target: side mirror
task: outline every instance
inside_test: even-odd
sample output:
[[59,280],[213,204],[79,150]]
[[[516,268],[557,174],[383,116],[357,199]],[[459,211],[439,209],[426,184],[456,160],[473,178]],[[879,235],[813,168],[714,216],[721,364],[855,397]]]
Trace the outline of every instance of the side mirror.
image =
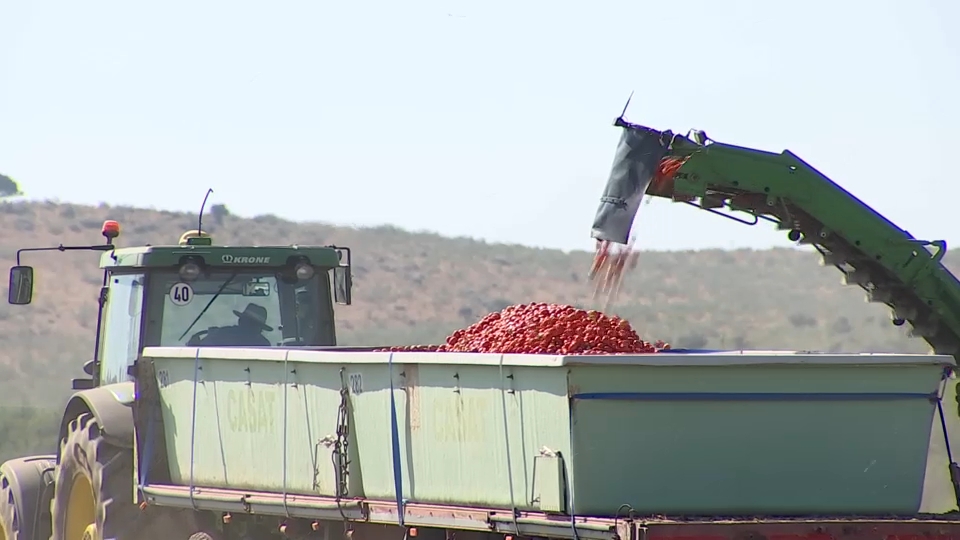
[[334,279],[334,291],[335,303],[343,305],[351,305],[351,300],[352,278],[350,266],[338,266],[333,269]]
[[33,268],[29,266],[13,266],[10,271],[9,277],[8,302],[14,305],[24,305],[31,304],[34,284],[33,277]]

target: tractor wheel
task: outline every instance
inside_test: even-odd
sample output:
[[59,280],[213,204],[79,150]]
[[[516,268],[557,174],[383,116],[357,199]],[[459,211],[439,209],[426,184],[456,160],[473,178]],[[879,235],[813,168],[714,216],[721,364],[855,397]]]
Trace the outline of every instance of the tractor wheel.
[[52,493],[53,471],[55,467],[55,456],[35,456],[10,460],[0,465],[0,540],[48,540],[50,535],[49,517],[48,512]]
[[160,515],[149,515],[134,504],[133,450],[114,447],[103,439],[98,422],[91,413],[83,413],[71,421],[66,436],[61,442],[60,459],[56,469],[56,481],[53,499],[51,503],[52,529],[51,540],[140,540],[188,538],[191,531],[179,532],[180,527],[189,527],[188,520],[173,520],[165,509],[158,508]]

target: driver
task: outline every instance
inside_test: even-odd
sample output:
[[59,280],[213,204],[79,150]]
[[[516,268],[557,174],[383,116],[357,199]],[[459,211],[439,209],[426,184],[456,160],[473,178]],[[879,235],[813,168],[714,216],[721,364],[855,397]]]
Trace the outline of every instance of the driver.
[[233,309],[233,313],[238,317],[237,325],[225,327],[212,327],[207,331],[207,335],[203,337],[199,346],[235,346],[244,347],[271,346],[270,340],[261,332],[271,332],[275,329],[267,324],[267,309],[255,303],[249,303],[242,313]]

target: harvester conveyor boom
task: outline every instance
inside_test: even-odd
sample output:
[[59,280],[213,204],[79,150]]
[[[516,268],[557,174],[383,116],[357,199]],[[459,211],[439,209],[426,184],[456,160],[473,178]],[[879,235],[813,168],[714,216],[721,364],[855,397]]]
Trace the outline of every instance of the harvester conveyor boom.
[[[616,125],[624,130],[607,193],[618,177],[633,178],[634,185],[649,195],[672,199],[752,225],[762,220],[773,222],[793,241],[814,246],[823,256],[823,264],[835,266],[843,272],[845,284],[862,286],[869,301],[887,304],[893,311],[893,324],[900,325],[910,322],[913,336],[923,337],[937,353],[957,356],[960,351],[960,282],[943,264],[946,241],[919,241],[787,149],[779,154],[710,141],[699,131],[691,138],[628,123],[618,117]],[[752,218],[746,220],[718,210],[724,209],[749,213]],[[652,176],[637,185],[635,177],[644,175],[647,170]],[[662,153],[647,151],[651,146],[662,146]],[[657,164],[650,164],[651,156],[662,159]],[[638,153],[638,141],[648,146]],[[595,225],[594,236],[603,239]]]

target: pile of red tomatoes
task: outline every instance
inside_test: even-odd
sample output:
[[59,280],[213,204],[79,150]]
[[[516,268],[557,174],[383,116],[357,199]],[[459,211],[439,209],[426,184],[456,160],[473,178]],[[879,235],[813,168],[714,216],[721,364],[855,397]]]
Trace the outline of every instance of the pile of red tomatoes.
[[546,354],[577,355],[654,353],[670,347],[661,341],[650,343],[642,340],[626,320],[605,315],[597,311],[587,311],[567,305],[539,303],[512,305],[499,312],[492,313],[467,328],[458,330],[448,337],[444,345],[421,345],[392,347],[381,351],[409,351]]

